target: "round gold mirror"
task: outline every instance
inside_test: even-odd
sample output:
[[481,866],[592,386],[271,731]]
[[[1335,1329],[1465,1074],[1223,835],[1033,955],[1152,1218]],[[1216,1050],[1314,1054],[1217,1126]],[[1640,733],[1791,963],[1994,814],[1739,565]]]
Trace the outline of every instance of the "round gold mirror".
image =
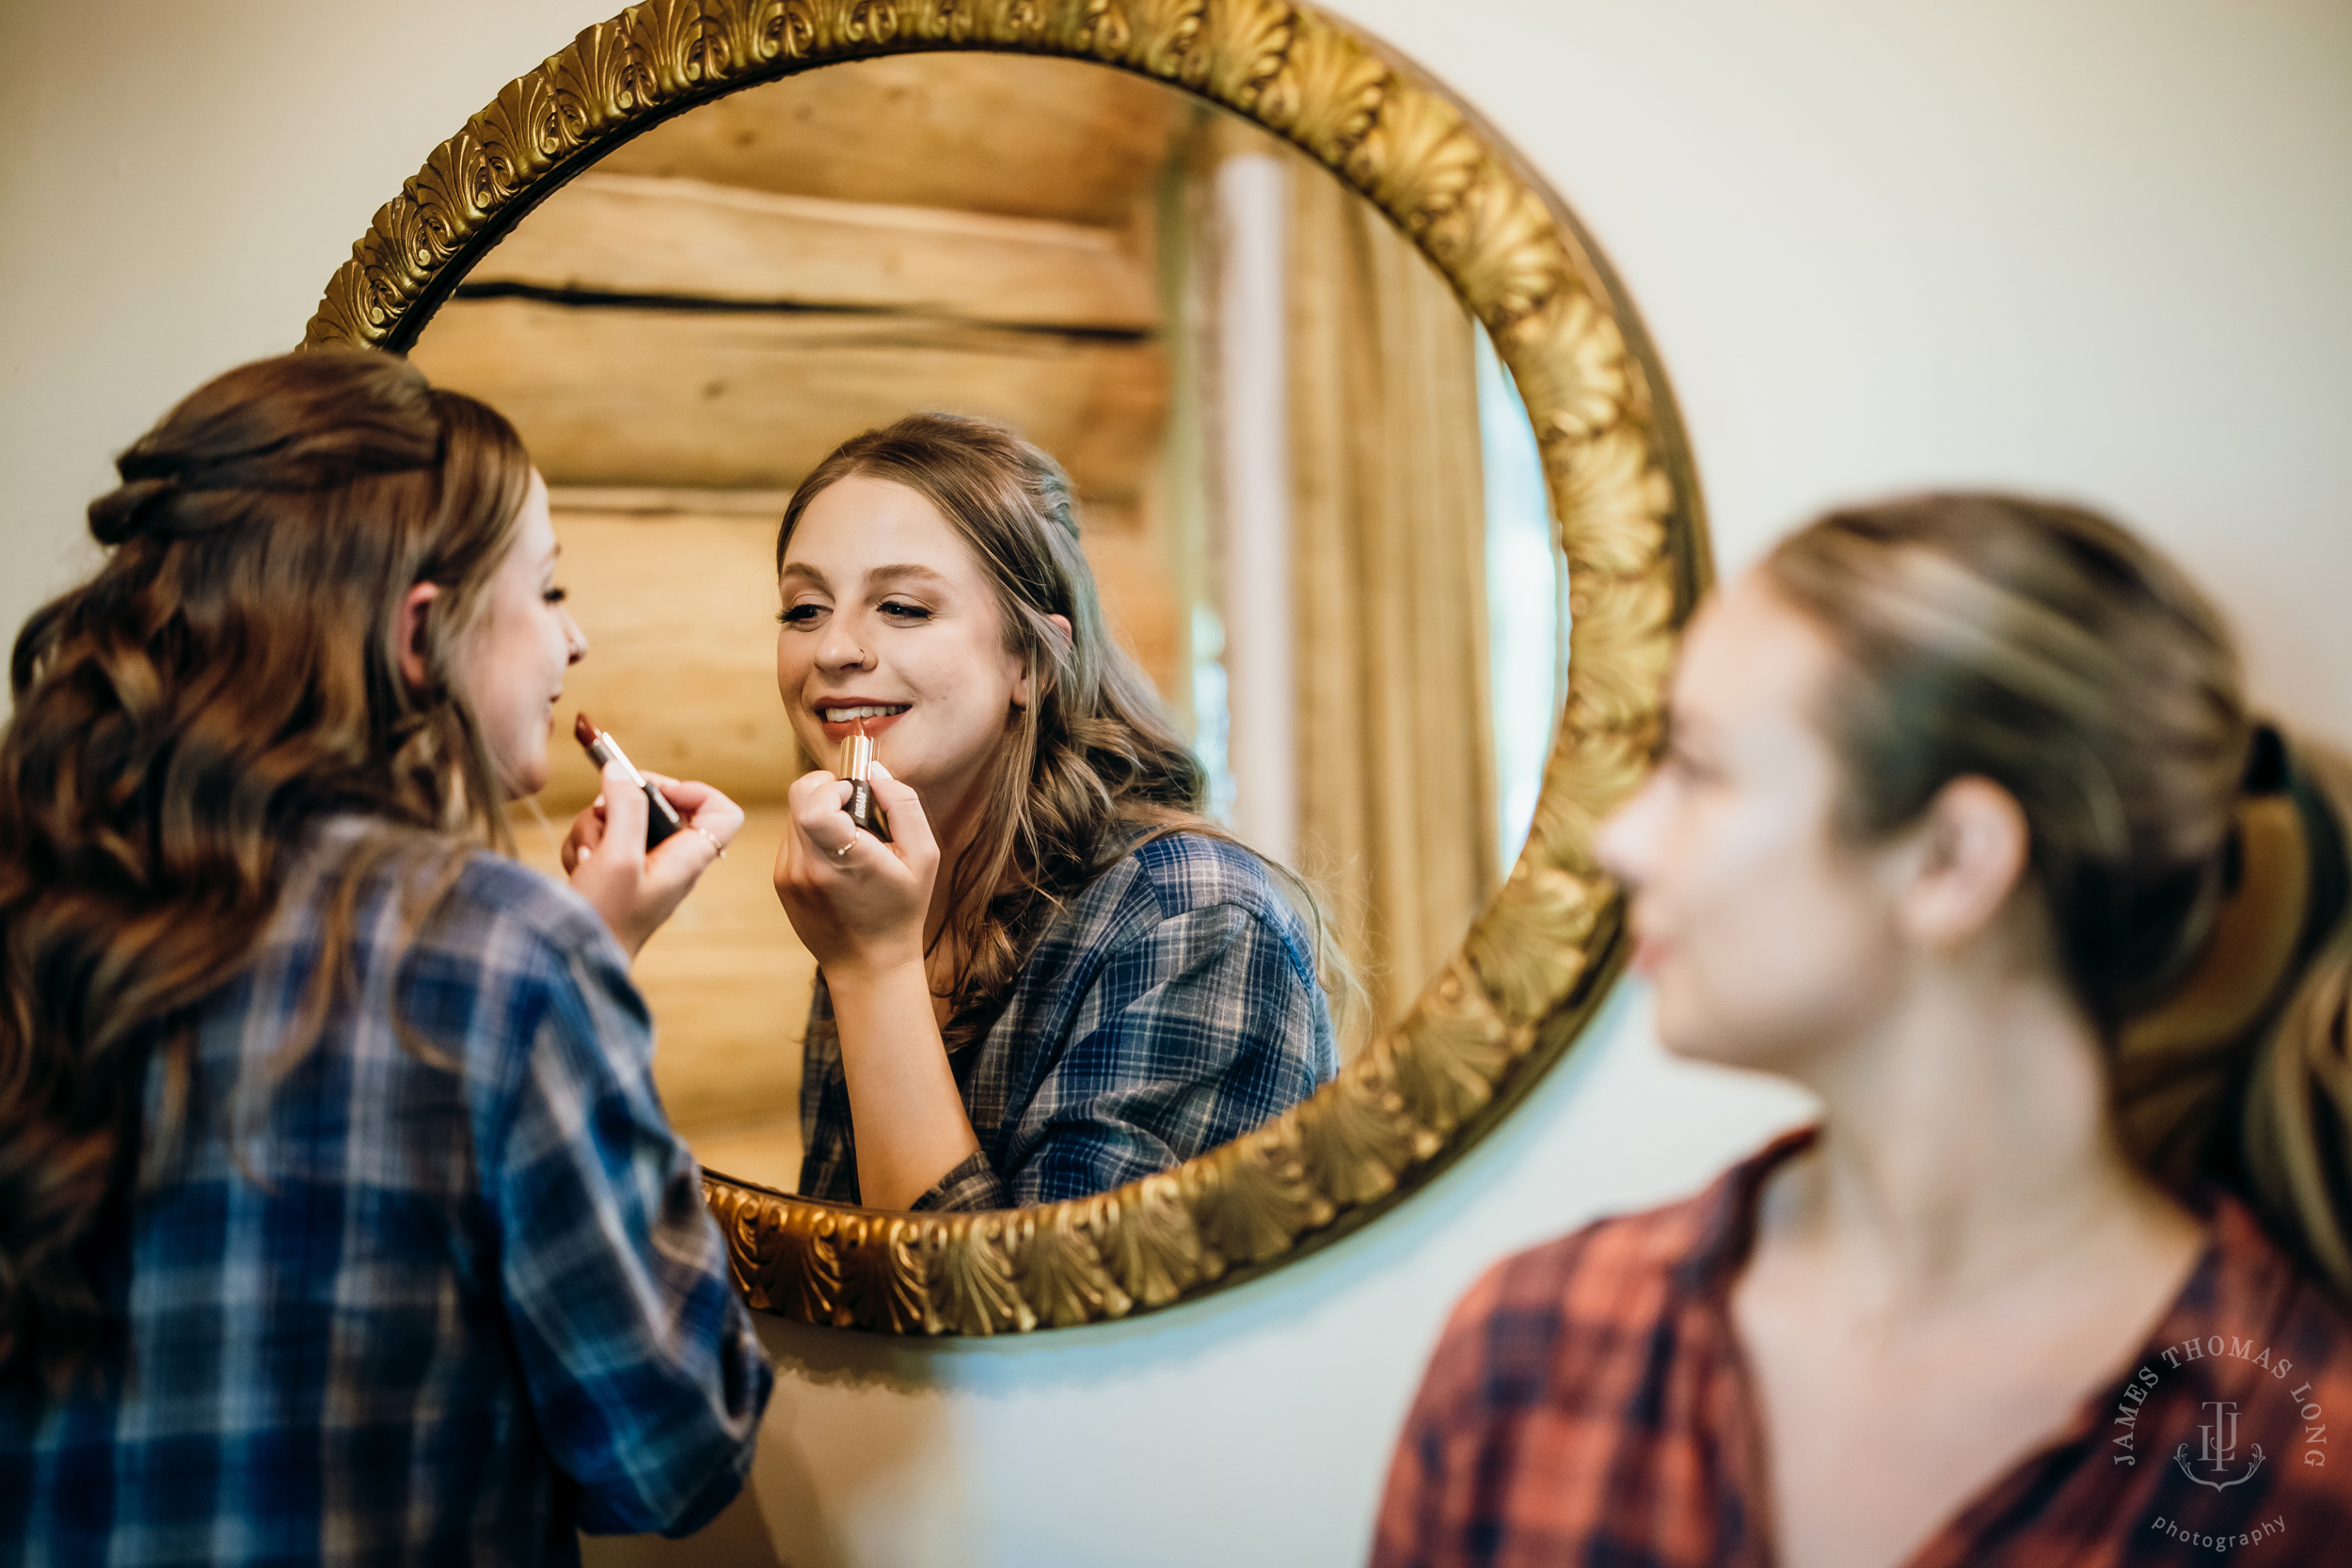
[[[1669,392],[1628,300],[1565,206],[1465,107],[1379,45],[1311,8],[1257,2],[680,0],[632,7],[515,82],[426,161],[334,277],[307,338],[409,350],[432,376],[508,409],[549,476],[562,532],[618,608],[579,693],[650,764],[711,779],[761,815],[760,782],[788,775],[792,740],[758,692],[768,649],[728,628],[773,613],[773,530],[785,495],[834,441],[915,407],[950,406],[1011,421],[1063,460],[1087,507],[1087,546],[1116,631],[1185,722],[1238,835],[1305,872],[1330,902],[1369,992],[1332,1081],[1251,1132],[1118,1189],[1026,1209],[941,1214],[873,1211],[791,1196],[790,1134],[756,1120],[801,1087],[774,1070],[810,978],[767,934],[784,927],[751,851],[696,895],[710,928],[646,954],[665,1056],[697,1028],[712,1041],[707,1136],[692,1093],[663,1092],[694,1148],[750,1303],[804,1322],[893,1333],[998,1334],[1125,1317],[1245,1278],[1362,1226],[1471,1146],[1567,1050],[1620,967],[1618,904],[1589,853],[1594,825],[1648,768],[1673,642],[1708,571],[1700,505]],[[1496,543],[1520,450],[1525,495],[1566,590]],[[1249,510],[1271,483],[1281,527]]]

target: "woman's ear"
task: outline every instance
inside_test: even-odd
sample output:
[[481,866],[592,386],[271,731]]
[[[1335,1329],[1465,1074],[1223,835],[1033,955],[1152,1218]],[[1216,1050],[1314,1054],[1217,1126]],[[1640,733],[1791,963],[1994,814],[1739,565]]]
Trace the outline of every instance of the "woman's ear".
[[1953,779],[1932,799],[1916,832],[1916,852],[1908,887],[1901,893],[1899,917],[1909,935],[1930,947],[1947,950],[1962,945],[1990,927],[2024,878],[2029,862],[2031,834],[2023,809],[2009,790],[1979,775]]
[[[1016,674],[1013,694],[1014,707],[1026,708],[1034,699],[1030,671],[1025,667]],[[1066,644],[1075,641],[1073,626],[1068,617],[1058,613],[1050,613],[1045,618],[1057,627]]]
[[427,581],[415,584],[404,599],[398,614],[395,635],[401,675],[411,690],[423,691],[431,682],[430,663],[425,640],[425,627],[428,607],[441,594],[440,585]]

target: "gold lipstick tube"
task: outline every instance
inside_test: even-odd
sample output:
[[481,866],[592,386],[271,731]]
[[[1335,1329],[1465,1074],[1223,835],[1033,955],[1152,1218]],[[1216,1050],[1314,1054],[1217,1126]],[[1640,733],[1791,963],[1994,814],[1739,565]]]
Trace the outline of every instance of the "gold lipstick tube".
[[842,740],[835,774],[852,784],[852,794],[846,809],[854,825],[884,842],[891,841],[886,816],[875,800],[867,775],[876,753],[872,739],[861,731]]

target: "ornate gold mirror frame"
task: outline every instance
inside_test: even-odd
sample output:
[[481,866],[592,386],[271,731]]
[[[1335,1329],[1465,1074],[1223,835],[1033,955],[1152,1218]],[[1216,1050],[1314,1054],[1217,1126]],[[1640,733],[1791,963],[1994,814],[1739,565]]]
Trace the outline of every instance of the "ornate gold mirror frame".
[[710,98],[819,65],[917,51],[982,50],[1069,57],[1134,71],[1181,87],[1291,141],[1382,210],[1445,276],[1495,341],[1534,421],[1570,582],[1568,692],[1529,839],[1502,889],[1413,1007],[1311,1099],[1255,1132],[1168,1171],[1094,1196],[1016,1212],[937,1215],[878,1212],[817,1202],[709,1175],[704,1184],[750,1305],[806,1323],[892,1333],[985,1335],[1121,1318],[1244,1280],[1365,1225],[1469,1148],[1567,1051],[1622,966],[1620,901],[1590,852],[1596,823],[1649,768],[1675,640],[1710,570],[1700,501],[1670,390],[1629,299],[1567,208],[1468,107],[1396,55],[1324,12],[1280,0],[651,0],[584,31],[437,148],[331,278],[305,341],[406,348],[471,265],[532,208],[621,141]]

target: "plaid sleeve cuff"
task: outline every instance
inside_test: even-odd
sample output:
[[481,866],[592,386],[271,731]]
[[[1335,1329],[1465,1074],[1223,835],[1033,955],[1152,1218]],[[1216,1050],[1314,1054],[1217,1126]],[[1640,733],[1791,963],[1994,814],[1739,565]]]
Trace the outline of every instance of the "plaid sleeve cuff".
[[1004,1182],[998,1177],[985,1150],[977,1149],[952,1168],[911,1206],[914,1212],[970,1212],[1011,1207]]

